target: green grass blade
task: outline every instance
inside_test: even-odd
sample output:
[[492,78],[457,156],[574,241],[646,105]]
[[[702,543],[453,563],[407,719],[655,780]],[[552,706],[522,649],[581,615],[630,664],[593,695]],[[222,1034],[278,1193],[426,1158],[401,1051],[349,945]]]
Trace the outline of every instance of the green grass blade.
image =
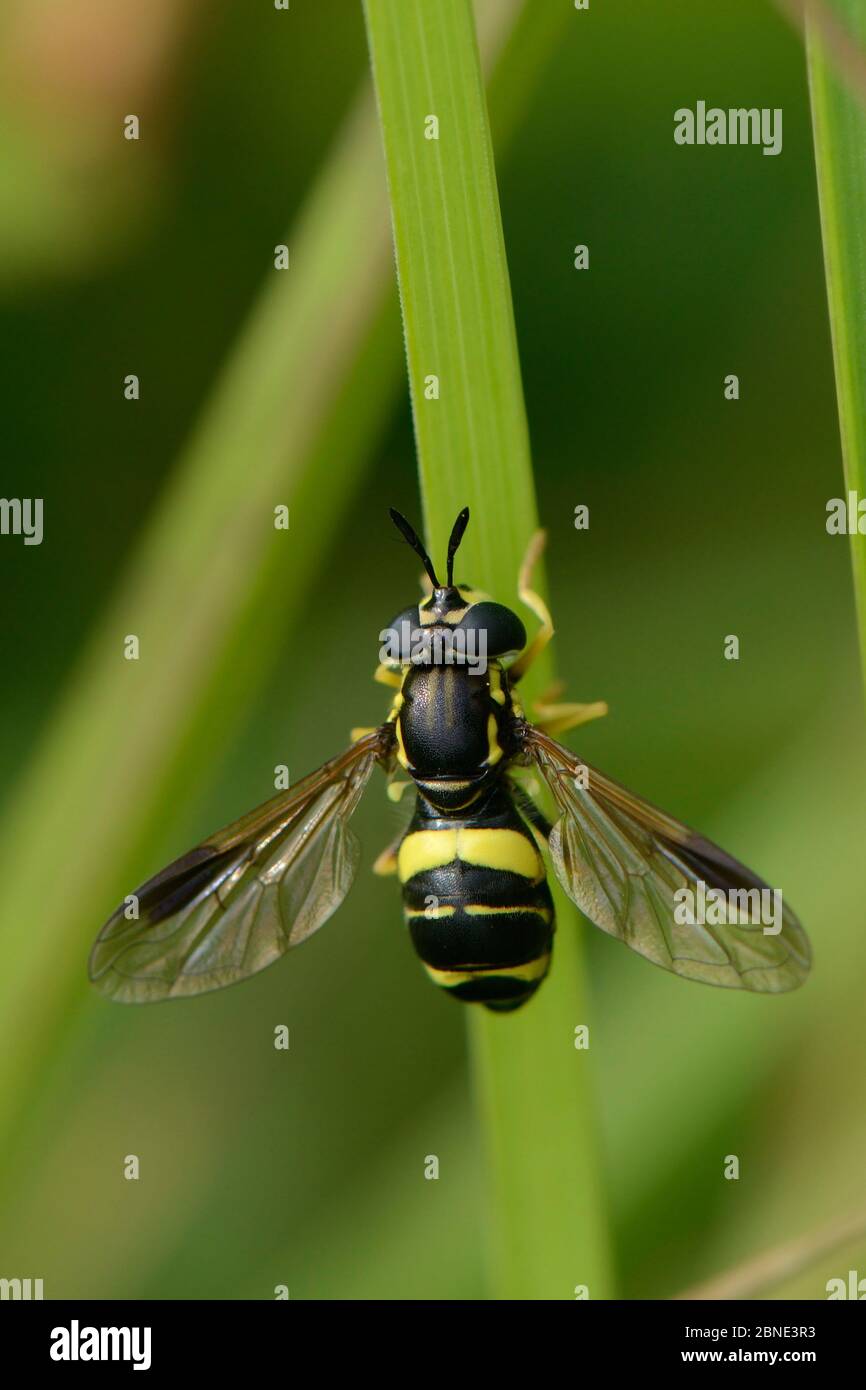
[[[467,502],[474,513],[461,555],[461,573],[507,602],[516,603],[517,569],[537,519],[527,427],[497,189],[471,9],[466,0],[443,0],[433,8],[419,0],[365,0],[368,32],[385,146],[426,531],[438,561],[457,510]],[[574,1027],[588,1019],[576,915],[560,898],[555,970],[531,1005],[515,1017],[498,1018],[473,1009],[470,1022],[477,1081],[492,1170],[492,1286],[499,1296],[573,1298],[576,1285],[588,1285],[591,1298],[610,1293],[610,1263],[600,1191],[587,1053],[574,1048]],[[439,118],[438,140],[424,138],[430,116]],[[429,377],[439,377],[439,399],[430,399]],[[535,679],[550,677],[546,662]]]
[[[816,20],[807,24],[807,48],[820,207],[846,489],[866,499],[866,240],[866,115],[862,92],[857,96],[838,73]],[[863,673],[866,682],[866,535],[856,533],[850,536]],[[839,0],[833,9],[860,50],[866,49],[866,10],[858,0]]]

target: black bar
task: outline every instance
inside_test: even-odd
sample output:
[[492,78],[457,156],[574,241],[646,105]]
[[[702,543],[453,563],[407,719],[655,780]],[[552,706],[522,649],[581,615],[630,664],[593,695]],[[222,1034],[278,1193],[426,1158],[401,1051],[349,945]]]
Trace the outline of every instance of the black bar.
[[[131,1374],[136,1360],[145,1374],[184,1371],[228,1373],[282,1367],[287,1376],[314,1355],[321,1368],[333,1368],[343,1352],[355,1366],[365,1346],[383,1371],[398,1364],[401,1348],[424,1346],[429,1357],[443,1333],[442,1304],[402,1303],[397,1321],[394,1303],[277,1301],[269,1302],[139,1302],[7,1301],[0,1304],[0,1326],[5,1363],[62,1377],[83,1372],[92,1377],[102,1367]],[[551,1338],[563,1338],[556,1349],[578,1373],[599,1360],[612,1371],[653,1370],[711,1365],[813,1366],[823,1374],[855,1364],[864,1334],[863,1310],[842,1301],[681,1302],[576,1301],[571,1304],[523,1304],[518,1323],[512,1311],[496,1303],[474,1304],[470,1321],[457,1303],[448,1305],[447,1362],[459,1347],[462,1371],[473,1361],[492,1370],[511,1344],[508,1328],[519,1337],[512,1351],[531,1366],[539,1354],[550,1369]],[[504,1335],[494,1344],[481,1335],[489,1328]],[[94,1350],[107,1359],[87,1359]],[[543,1344],[532,1336],[543,1331]]]

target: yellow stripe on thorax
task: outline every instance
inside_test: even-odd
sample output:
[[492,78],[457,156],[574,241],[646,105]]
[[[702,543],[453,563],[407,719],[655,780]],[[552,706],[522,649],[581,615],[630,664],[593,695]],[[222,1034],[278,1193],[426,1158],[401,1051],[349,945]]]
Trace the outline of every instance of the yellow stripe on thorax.
[[494,714],[490,713],[488,717],[487,731],[488,749],[488,755],[486,761],[486,766],[493,766],[500,761],[503,756],[503,750],[498,739],[498,724]]

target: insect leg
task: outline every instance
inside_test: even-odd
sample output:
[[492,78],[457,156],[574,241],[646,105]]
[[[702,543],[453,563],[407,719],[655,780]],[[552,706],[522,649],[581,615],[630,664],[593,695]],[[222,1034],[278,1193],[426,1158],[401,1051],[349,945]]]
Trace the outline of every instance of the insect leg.
[[552,682],[539,696],[537,701],[534,706],[536,709],[539,705],[546,705],[558,702],[565,692],[566,686],[564,680],[558,679]]
[[519,681],[551,640],[554,630],[552,618],[545,602],[530,586],[533,569],[545,546],[546,534],[543,530],[537,530],[531,538],[518,577],[518,593],[521,600],[540,620],[542,627],[521,655],[509,668],[509,676],[512,684]]
[[381,662],[375,671],[373,677],[374,681],[391,687],[397,689],[401,686],[403,677],[400,671],[393,670]]
[[538,715],[537,724],[547,734],[558,734],[600,717],[605,716],[608,712],[608,704],[602,700],[587,704],[573,703],[549,704],[538,702],[533,706],[534,712]]
[[379,876],[386,876],[398,873],[397,854],[400,842],[399,838],[389,845],[379,854],[372,867],[373,873]]
[[399,804],[405,791],[413,785],[410,780],[402,779],[389,780],[386,791],[389,800],[395,804]]

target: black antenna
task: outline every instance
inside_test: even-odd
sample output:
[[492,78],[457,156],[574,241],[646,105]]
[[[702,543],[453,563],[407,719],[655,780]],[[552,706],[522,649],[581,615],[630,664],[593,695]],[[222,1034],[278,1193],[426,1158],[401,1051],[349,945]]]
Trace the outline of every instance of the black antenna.
[[408,543],[422,560],[425,570],[435,589],[441,588],[431,561],[417,534],[409,522],[400,512],[393,508],[389,508],[390,517]]
[[468,523],[470,514],[468,507],[464,507],[458,515],[453,526],[448,545],[447,556],[447,587],[453,587],[453,566],[455,554],[461,542]]

